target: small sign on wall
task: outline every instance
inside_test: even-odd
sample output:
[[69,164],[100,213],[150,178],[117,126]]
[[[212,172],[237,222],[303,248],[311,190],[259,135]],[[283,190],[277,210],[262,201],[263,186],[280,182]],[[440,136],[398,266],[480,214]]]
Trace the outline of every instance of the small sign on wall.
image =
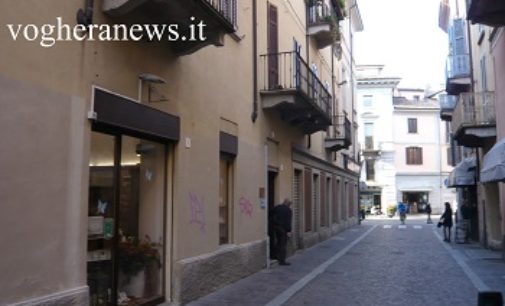
[[265,192],[265,188],[262,187],[260,188],[259,189],[260,208],[262,209],[265,209],[267,205],[266,201]]

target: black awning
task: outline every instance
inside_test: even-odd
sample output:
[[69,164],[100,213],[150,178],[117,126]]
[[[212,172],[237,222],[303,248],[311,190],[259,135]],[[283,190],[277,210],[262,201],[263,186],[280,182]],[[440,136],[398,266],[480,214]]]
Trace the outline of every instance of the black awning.
[[180,118],[157,109],[147,106],[136,101],[95,87],[94,90],[94,110],[96,117],[93,122],[93,129],[104,130],[113,133],[115,132],[130,135],[136,137],[149,139],[163,142],[174,141],[178,141],[180,137]]

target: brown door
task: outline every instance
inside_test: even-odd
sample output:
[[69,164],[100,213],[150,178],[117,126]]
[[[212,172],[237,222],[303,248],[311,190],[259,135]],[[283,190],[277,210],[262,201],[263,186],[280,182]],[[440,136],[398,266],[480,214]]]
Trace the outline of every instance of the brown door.
[[268,180],[267,184],[268,194],[268,234],[270,238],[270,259],[276,259],[275,240],[274,230],[272,216],[271,214],[272,210],[275,206],[275,189],[277,172],[272,171],[268,171]]
[[278,66],[278,17],[277,8],[269,3],[268,5],[268,30],[267,34],[268,40],[267,44],[268,62],[268,83],[269,89],[273,89],[279,87]]
[[294,237],[295,247],[298,248],[300,247],[301,233],[302,232],[301,225],[302,215],[301,217],[302,212],[300,211],[302,199],[302,170],[295,170],[293,178],[293,226],[292,226]]

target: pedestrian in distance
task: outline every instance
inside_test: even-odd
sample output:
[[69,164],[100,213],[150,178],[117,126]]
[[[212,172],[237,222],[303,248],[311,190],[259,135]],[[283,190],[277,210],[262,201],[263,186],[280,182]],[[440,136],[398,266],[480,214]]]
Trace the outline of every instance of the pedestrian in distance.
[[441,224],[442,223],[444,235],[444,241],[450,243],[451,241],[451,229],[453,224],[452,215],[453,213],[449,202],[445,202],[445,210],[440,219]]
[[273,208],[272,213],[272,218],[275,236],[275,246],[277,257],[279,261],[279,265],[290,265],[290,263],[286,261],[287,243],[288,239],[291,235],[292,218],[291,201],[286,198],[283,203],[278,205]]
[[427,214],[427,224],[432,224],[431,215],[432,211],[430,203],[427,203],[425,210]]
[[398,207],[398,211],[400,218],[401,223],[404,224],[405,224],[406,215],[407,209],[406,205],[402,202],[399,202]]

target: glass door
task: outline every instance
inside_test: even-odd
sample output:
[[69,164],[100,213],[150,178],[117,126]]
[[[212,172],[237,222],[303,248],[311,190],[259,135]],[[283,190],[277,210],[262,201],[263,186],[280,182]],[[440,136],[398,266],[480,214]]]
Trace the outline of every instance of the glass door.
[[95,306],[104,306],[113,305],[113,264],[112,260],[114,252],[114,229],[115,211],[114,207],[115,199],[114,161],[115,143],[115,137],[110,135],[102,134],[93,132],[91,136],[91,145],[89,183],[88,218],[87,272],[88,278],[88,284],[90,292],[90,305]]
[[163,217],[164,213],[165,147],[160,144],[141,139],[123,136],[121,148],[121,158],[119,210],[119,223],[118,266],[119,270],[118,285],[118,305],[142,305],[162,298],[162,262],[164,246],[164,226]]
[[143,305],[152,305],[163,302],[163,272],[165,215],[166,149],[165,145],[137,138],[119,135],[110,135],[93,132],[91,139],[88,228],[88,284],[90,288],[90,306]]

